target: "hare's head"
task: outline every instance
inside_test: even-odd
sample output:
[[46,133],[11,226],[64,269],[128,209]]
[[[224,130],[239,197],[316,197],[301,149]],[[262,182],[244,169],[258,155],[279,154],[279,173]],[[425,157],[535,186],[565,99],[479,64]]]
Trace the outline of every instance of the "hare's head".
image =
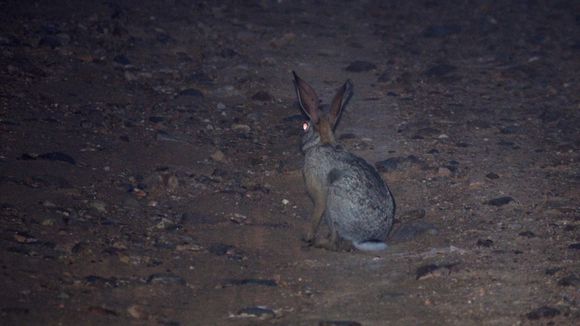
[[343,108],[352,94],[352,84],[349,79],[339,88],[331,103],[329,111],[321,110],[319,99],[315,91],[310,85],[300,78],[293,71],[294,83],[299,103],[304,113],[308,116],[310,120],[304,123],[303,128],[305,133],[302,143],[304,151],[314,145],[323,144],[335,144],[334,131],[335,127],[340,117]]

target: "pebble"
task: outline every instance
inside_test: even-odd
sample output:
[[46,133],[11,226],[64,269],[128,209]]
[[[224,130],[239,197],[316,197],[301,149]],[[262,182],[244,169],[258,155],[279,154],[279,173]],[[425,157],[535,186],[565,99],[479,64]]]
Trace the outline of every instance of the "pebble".
[[115,311],[114,310],[96,306],[92,306],[88,308],[88,312],[91,313],[99,315],[114,316],[119,316],[119,313]]
[[571,274],[560,279],[557,284],[560,286],[571,286],[576,287],[580,286],[580,277],[574,274]]
[[157,273],[149,276],[147,280],[147,284],[152,284],[173,285],[185,285],[186,283],[185,279],[177,275],[169,273]]
[[449,168],[445,167],[439,167],[437,173],[438,176],[443,177],[448,177],[452,175],[452,171]]
[[237,312],[237,317],[243,317],[245,318],[250,317],[262,319],[271,319],[276,317],[276,315],[274,311],[264,306],[256,306],[252,307],[249,307],[241,309]]
[[438,64],[433,66],[432,66],[425,71],[424,75],[428,77],[444,77],[458,69],[457,68],[457,67],[451,65],[445,64]]
[[213,225],[218,223],[218,221],[214,218],[213,218],[209,215],[190,212],[186,212],[181,215],[181,217],[179,220],[179,224],[188,225],[204,225],[202,224]]
[[204,97],[203,93],[197,89],[193,88],[188,88],[183,90],[182,90],[177,94],[180,96],[191,97],[195,97],[200,98]]
[[232,130],[236,131],[240,131],[245,133],[249,133],[251,130],[250,126],[249,126],[245,124],[233,124],[231,127]]
[[76,165],[76,161],[69,155],[65,153],[59,152],[49,152],[42,154],[38,155],[26,153],[22,154],[20,158],[22,160],[34,160],[39,159],[53,161],[60,161],[68,163],[72,165]]
[[435,277],[447,276],[450,272],[452,267],[456,266],[458,264],[448,264],[440,265],[432,264],[428,264],[419,267],[416,271],[416,280],[422,280]]
[[54,203],[48,200],[44,200],[42,203],[43,206],[46,207],[51,208],[58,207]]
[[216,150],[211,156],[212,160],[217,161],[215,162],[225,163],[226,161],[225,154],[220,150]]
[[570,244],[568,247],[568,249],[576,250],[580,250],[580,243],[572,243],[574,244]]
[[291,32],[288,32],[281,36],[281,37],[271,40],[270,45],[274,48],[280,48],[285,46],[289,44],[295,40],[296,38],[296,34]]
[[323,321],[319,321],[318,326],[362,326],[362,324],[358,322],[354,321],[344,320],[321,320]]
[[485,247],[487,248],[492,246],[494,242],[492,240],[488,239],[482,240],[483,239],[478,239],[477,243],[475,244],[479,247]]
[[446,25],[432,25],[428,27],[423,31],[422,35],[427,38],[436,38],[445,37],[451,35],[456,34],[461,32],[461,26],[454,24],[448,24]]
[[421,139],[435,137],[433,136],[438,135],[442,132],[440,130],[432,127],[425,127],[427,128],[422,128],[416,131],[412,138],[415,139]]
[[526,316],[529,320],[537,320],[543,318],[552,318],[558,315],[560,315],[560,311],[557,309],[552,307],[546,306],[542,306],[529,312]]
[[266,102],[272,101],[273,99],[272,95],[266,91],[258,91],[258,92],[254,94],[251,98],[252,100]]
[[237,279],[235,280],[229,280],[224,283],[224,287],[231,286],[257,285],[260,286],[273,287],[277,287],[278,285],[276,281],[275,280],[267,279]]
[[486,202],[483,203],[485,204],[495,206],[502,206],[508,204],[514,200],[512,197],[508,196],[502,196],[504,197],[500,197],[492,199]]
[[140,305],[131,305],[131,306],[127,308],[127,313],[132,317],[136,319],[145,320],[147,319],[149,315],[144,307]]
[[102,213],[107,213],[106,203],[102,202],[104,201],[96,200],[91,200],[89,203],[89,207],[90,207],[96,210],[97,212]]
[[532,232],[530,231],[525,231],[521,232],[517,235],[528,238],[533,238],[537,236]]
[[131,62],[125,55],[121,54],[114,56],[113,59],[114,62],[121,65],[130,65],[131,63]]
[[346,71],[353,72],[366,72],[377,68],[376,65],[370,62],[366,61],[357,60],[350,63],[345,69]]
[[208,247],[209,252],[218,256],[223,256],[234,252],[235,248],[234,246],[221,243],[215,243]]
[[290,201],[286,199],[282,199],[282,203],[283,205],[287,205],[291,202]]
[[486,173],[486,177],[492,180],[498,179],[500,176],[498,174],[491,172],[487,174]]

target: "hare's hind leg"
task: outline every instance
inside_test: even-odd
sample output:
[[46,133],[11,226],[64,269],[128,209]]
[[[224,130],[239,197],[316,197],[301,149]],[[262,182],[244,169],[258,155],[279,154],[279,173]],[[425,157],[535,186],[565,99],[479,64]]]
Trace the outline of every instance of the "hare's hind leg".
[[314,245],[316,247],[325,249],[333,251],[338,251],[340,247],[340,242],[339,244],[340,239],[337,232],[336,227],[331,220],[327,220],[330,231],[330,234],[328,238],[321,239],[316,241]]

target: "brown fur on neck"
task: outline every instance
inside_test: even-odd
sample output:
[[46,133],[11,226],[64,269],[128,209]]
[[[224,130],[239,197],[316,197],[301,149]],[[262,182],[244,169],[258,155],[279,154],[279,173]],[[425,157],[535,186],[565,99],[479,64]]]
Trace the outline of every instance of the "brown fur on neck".
[[319,133],[320,137],[321,144],[336,144],[335,139],[333,133],[332,127],[333,127],[328,120],[329,119],[321,118],[316,126]]

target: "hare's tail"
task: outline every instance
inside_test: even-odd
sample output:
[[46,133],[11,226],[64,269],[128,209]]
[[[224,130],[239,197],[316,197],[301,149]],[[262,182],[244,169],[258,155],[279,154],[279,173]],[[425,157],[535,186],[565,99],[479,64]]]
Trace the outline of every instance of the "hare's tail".
[[362,251],[379,251],[387,249],[387,244],[381,241],[375,240],[367,240],[369,241],[353,242],[354,247]]

